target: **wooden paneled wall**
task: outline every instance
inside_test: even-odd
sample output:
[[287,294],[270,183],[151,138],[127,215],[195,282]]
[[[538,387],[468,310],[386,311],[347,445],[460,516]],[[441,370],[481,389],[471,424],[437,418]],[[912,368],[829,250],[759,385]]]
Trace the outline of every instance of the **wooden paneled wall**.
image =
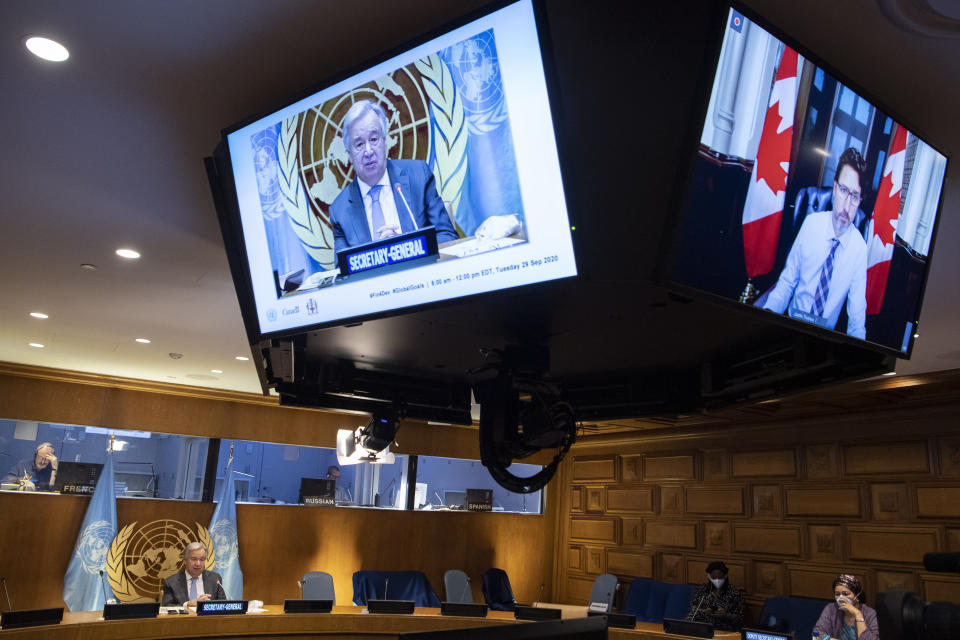
[[557,536],[559,556],[554,588],[564,602],[585,603],[595,576],[607,572],[619,575],[624,593],[631,578],[641,576],[676,583],[704,583],[706,565],[716,558],[728,564],[731,582],[746,591],[749,622],[766,597],[785,594],[830,598],[832,577],[844,571],[862,576],[870,603],[879,591],[904,587],[929,600],[960,601],[960,576],[929,573],[922,568],[923,553],[960,550],[960,436],[955,435],[960,406],[954,397],[922,407],[894,408],[846,407],[833,418],[732,426],[666,430],[645,435],[581,439],[562,466],[557,490],[562,490]]
[[[323,570],[333,574],[338,604],[351,604],[352,575],[355,570],[422,570],[439,596],[443,598],[443,572],[454,568],[466,571],[472,578],[474,597],[482,602],[481,575],[487,568],[498,566],[508,571],[516,596],[530,601],[539,595],[540,584],[548,583],[553,567],[552,533],[554,517],[516,514],[449,512],[415,512],[354,508],[314,508],[285,505],[237,505],[237,519],[241,566],[244,573],[244,597],[274,603],[299,596],[297,581],[306,571]],[[15,608],[64,607],[61,597],[64,576],[89,499],[72,496],[18,494],[0,492],[0,575],[6,576]],[[137,499],[118,499],[117,508],[120,527],[135,522],[141,525],[164,519],[208,525],[215,505],[207,503]]]
[[[482,601],[480,575],[494,565],[508,571],[517,598],[532,600],[540,594],[540,584],[546,584],[545,598],[550,595],[557,494],[549,491],[545,515],[439,512],[412,512],[356,508],[314,508],[289,505],[237,505],[241,565],[244,572],[246,597],[275,603],[298,596],[297,580],[307,571],[324,570],[333,574],[339,603],[349,604],[352,593],[352,573],[357,570],[423,570],[438,594],[443,598],[443,572],[453,568],[464,570],[473,578],[474,597]],[[357,426],[364,418],[353,415],[277,406],[275,398],[0,364],[0,417],[84,425],[317,446],[335,446],[335,431],[346,424]],[[0,493],[0,574],[8,579],[15,608],[60,607],[63,579],[89,499],[83,497],[34,494]],[[397,452],[479,459],[476,429],[408,422],[399,431]],[[118,525],[168,519],[208,525],[214,504],[167,500],[117,499]]]

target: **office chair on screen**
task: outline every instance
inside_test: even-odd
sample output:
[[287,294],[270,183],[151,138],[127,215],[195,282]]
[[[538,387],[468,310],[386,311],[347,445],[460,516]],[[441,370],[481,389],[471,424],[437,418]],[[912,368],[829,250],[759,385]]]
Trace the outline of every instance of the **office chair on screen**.
[[[613,611],[613,603],[618,584],[618,580],[616,576],[611,574],[602,574],[596,578],[593,586],[588,604],[589,610],[607,613]],[[600,605],[605,605],[605,608],[601,609]]]
[[502,570],[497,568],[491,568],[486,571],[483,576],[482,589],[486,603],[491,610],[508,611],[514,611],[516,603],[509,580],[506,573]]
[[335,594],[333,578],[329,573],[320,571],[314,571],[306,573],[300,583],[301,589],[301,598],[308,600],[331,600],[335,603]]
[[473,595],[469,576],[463,571],[454,569],[445,572],[444,577],[445,596],[447,602],[460,603],[473,603]]

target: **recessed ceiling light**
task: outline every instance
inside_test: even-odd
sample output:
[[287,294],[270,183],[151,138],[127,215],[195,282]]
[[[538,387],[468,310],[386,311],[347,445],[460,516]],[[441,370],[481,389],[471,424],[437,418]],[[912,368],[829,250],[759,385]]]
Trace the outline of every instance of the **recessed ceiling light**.
[[216,369],[211,369],[210,372],[216,374],[222,374],[223,372],[222,370]]
[[44,348],[45,345],[38,343],[30,342],[32,343],[28,343],[28,346],[36,348]]
[[135,341],[139,343],[146,344],[152,343],[151,342],[151,340],[146,338],[138,337],[139,338],[135,338]]
[[128,259],[136,259],[140,258],[140,253],[132,249],[125,248],[121,248],[116,250],[116,254],[121,257]]
[[42,319],[46,319],[50,316],[47,314],[40,312],[31,312],[29,315],[35,318]]
[[248,361],[249,359],[248,357],[244,356],[236,356],[235,359],[239,361]]
[[917,339],[918,337],[919,339],[920,335],[919,333],[915,333],[914,335],[913,333],[913,338]]
[[35,55],[45,60],[56,62],[66,61],[69,57],[69,51],[61,44],[51,39],[39,36],[30,36],[25,39],[24,43],[27,49]]
[[98,269],[99,268],[95,265],[90,263],[82,263],[80,266],[82,269],[90,271],[94,271]]

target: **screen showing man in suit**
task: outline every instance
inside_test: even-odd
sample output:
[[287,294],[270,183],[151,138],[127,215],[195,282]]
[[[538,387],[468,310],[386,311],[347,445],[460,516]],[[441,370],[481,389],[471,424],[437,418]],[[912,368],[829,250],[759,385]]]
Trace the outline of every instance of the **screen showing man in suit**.
[[835,328],[842,306],[846,303],[847,318],[846,332],[854,337],[865,338],[867,263],[867,247],[860,232],[851,224],[862,199],[861,177],[865,168],[864,160],[856,149],[847,148],[838,161],[833,188],[832,210],[813,213],[806,217],[789,252],[786,264],[774,288],[762,307],[780,314],[786,310],[792,317],[831,329]]
[[170,576],[163,581],[163,588],[161,604],[165,606],[174,606],[181,605],[195,607],[198,602],[213,600],[227,600],[226,595],[221,585],[222,578],[218,573],[206,570],[207,556],[207,551],[204,545],[198,542],[192,542],[185,546],[183,553],[183,562],[184,570]]
[[458,237],[437,191],[433,174],[426,163],[420,160],[388,160],[386,156],[388,127],[386,114],[381,106],[369,100],[360,100],[352,105],[343,118],[342,134],[348,157],[356,175],[356,179],[347,184],[331,205],[330,212],[336,252],[349,247],[387,238],[427,226],[436,227],[438,243],[454,240]]

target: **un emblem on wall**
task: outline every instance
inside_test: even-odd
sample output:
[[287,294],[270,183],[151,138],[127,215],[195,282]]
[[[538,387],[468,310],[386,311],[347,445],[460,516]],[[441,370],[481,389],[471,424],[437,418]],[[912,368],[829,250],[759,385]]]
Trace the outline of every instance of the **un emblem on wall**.
[[[433,148],[438,191],[442,199],[454,202],[458,201],[465,172],[465,135],[463,108],[448,68],[435,54],[400,68],[342,95],[322,103],[284,121],[281,126],[277,147],[279,188],[292,227],[307,253],[326,268],[334,268],[333,234],[329,216],[329,206],[337,196],[354,178],[341,130],[342,119],[351,105],[360,100],[369,100],[383,107],[388,119],[387,158],[429,160]],[[431,125],[431,113],[436,123]]]
[[154,521],[137,528],[135,522],[122,528],[109,546],[106,565],[108,579],[115,596],[120,602],[130,602],[142,599],[156,600],[161,590],[164,579],[182,570],[182,550],[189,542],[198,541],[206,547],[207,553],[206,569],[212,569],[215,564],[215,549],[208,530],[198,523],[192,528],[178,521],[166,519]]

